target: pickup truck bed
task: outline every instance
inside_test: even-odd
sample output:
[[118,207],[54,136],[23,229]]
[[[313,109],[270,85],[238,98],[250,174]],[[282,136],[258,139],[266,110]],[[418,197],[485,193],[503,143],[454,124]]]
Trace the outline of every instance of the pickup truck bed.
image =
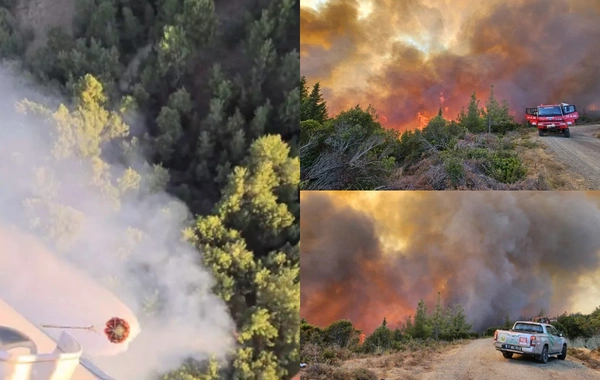
[[532,356],[543,363],[547,363],[550,356],[556,356],[561,360],[566,359],[567,349],[567,340],[550,324],[525,321],[517,321],[511,330],[496,330],[494,337],[494,345],[495,349],[501,352],[505,358],[510,359],[515,354]]

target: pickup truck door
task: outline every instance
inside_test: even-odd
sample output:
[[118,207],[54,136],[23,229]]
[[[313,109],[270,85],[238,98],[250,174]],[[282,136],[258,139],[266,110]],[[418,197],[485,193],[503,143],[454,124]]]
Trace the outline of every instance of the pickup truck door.
[[559,337],[559,332],[552,326],[546,326],[547,333],[550,344],[549,350],[552,353],[560,352],[562,349],[562,340],[560,336]]

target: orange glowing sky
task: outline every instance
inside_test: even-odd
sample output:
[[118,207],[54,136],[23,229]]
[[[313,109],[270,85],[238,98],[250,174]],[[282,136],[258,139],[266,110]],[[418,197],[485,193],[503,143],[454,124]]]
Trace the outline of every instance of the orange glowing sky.
[[600,103],[600,59],[600,45],[596,44],[600,36],[600,3],[583,0],[487,0],[301,0],[301,73],[306,76],[309,84],[320,81],[332,115],[357,104],[374,106],[379,112],[385,125],[396,128],[412,128],[436,114],[441,106],[447,118],[454,118],[467,103],[472,92],[477,91],[479,99],[484,100],[488,96],[490,85],[494,85],[498,96],[508,100],[516,116],[520,119],[523,108],[541,103],[566,102],[577,105],[580,109]]
[[[596,233],[600,221],[600,195],[577,192],[566,193],[426,192],[305,192],[301,192],[301,315],[314,325],[325,326],[336,320],[349,319],[359,328],[370,334],[386,318],[391,327],[399,326],[414,312],[421,297],[433,308],[438,290],[446,303],[461,303],[476,327],[483,328],[502,321],[507,311],[515,318],[534,315],[542,308],[555,315],[565,311],[590,313],[600,302],[600,287],[596,280],[600,274],[600,236]],[[550,222],[556,229],[550,234],[546,227]]]

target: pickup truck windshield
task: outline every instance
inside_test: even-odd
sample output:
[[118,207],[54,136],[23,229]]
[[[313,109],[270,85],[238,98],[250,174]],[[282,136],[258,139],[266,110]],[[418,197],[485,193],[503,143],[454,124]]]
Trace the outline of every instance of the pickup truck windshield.
[[547,107],[538,107],[538,116],[543,116],[541,117],[548,116],[560,116],[562,115],[561,108],[558,106],[551,106]]
[[542,326],[534,324],[520,323],[518,323],[514,326],[513,331],[518,331],[536,333],[543,333],[543,331]]

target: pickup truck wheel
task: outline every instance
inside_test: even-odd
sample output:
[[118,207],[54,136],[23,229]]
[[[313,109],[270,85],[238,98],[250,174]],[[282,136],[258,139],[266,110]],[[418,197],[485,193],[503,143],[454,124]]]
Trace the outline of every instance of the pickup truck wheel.
[[568,138],[570,137],[570,133],[569,129],[565,129],[563,132],[564,137]]
[[544,131],[542,129],[538,129],[539,135],[540,136],[544,136]]
[[548,346],[546,345],[544,345],[541,355],[539,357],[539,361],[542,363],[546,364],[548,361]]
[[509,359],[511,359],[513,357],[513,353],[511,352],[502,352],[502,353],[504,357],[504,358]]
[[558,357],[558,359],[563,360],[565,360],[567,355],[567,345],[565,344],[562,349],[561,353]]

